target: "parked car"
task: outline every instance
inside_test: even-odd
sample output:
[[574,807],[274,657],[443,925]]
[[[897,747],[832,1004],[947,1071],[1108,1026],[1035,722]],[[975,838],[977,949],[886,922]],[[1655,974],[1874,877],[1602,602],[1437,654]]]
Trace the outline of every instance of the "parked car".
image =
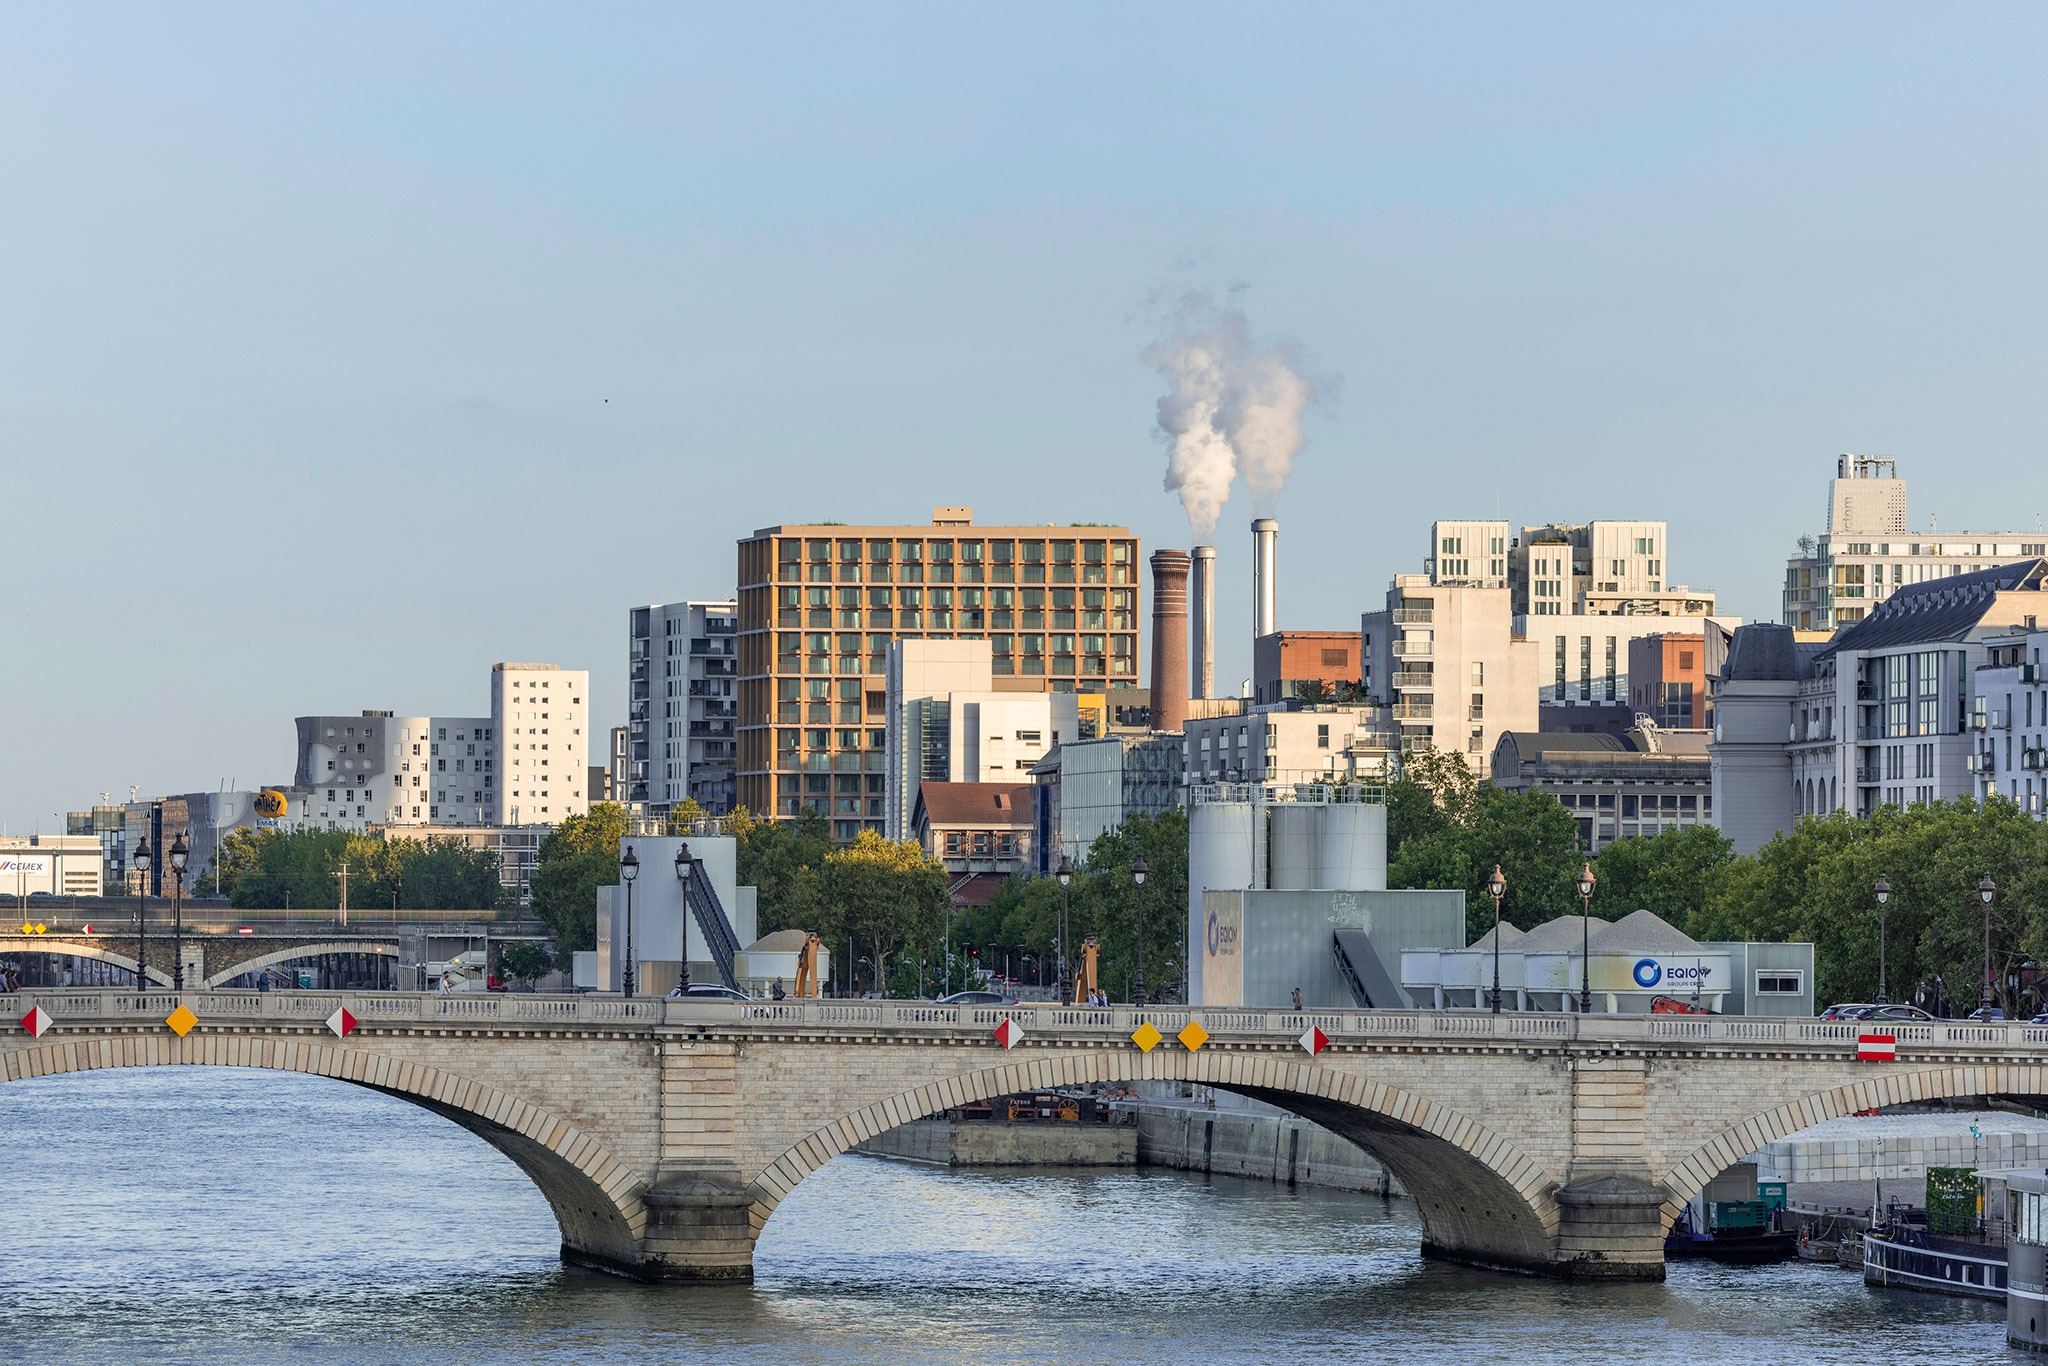
[[1931,1022],[1936,1018],[1931,1013],[1914,1006],[1902,1004],[1872,1006],[1856,1018],[1864,1021],[1917,1022]]
[[754,999],[744,993],[717,983],[697,983],[693,982],[684,991],[671,993],[672,998],[679,996],[683,999],[699,1001],[729,1001],[749,1003]]
[[2008,1017],[2002,1008],[1994,1006],[1992,1007],[1980,1007],[1969,1014],[1966,1018],[1972,1021],[2005,1021]]
[[1819,1015],[1818,1019],[1834,1021],[1858,1019],[1865,1012],[1874,1008],[1873,1003],[1841,1003],[1829,1007]]
[[2048,1012],[2045,1012],[2032,1018],[2028,1023],[2036,1025],[2048,1025]]
[[1018,999],[1014,996],[992,991],[975,989],[957,992],[937,999],[933,1004],[946,1005],[1002,1005],[1015,1004]]

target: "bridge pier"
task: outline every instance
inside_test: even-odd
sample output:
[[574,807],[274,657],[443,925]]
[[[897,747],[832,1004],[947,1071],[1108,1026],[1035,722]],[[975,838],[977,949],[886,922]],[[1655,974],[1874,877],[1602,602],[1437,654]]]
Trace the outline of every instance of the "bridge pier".
[[1570,1280],[1659,1281],[1665,1279],[1663,1206],[1668,1193],[1651,1181],[1647,1167],[1596,1172],[1574,1172],[1570,1183],[1560,1188],[1556,1196],[1561,1212],[1556,1258],[1550,1270]]
[[675,1284],[752,1283],[752,1258],[758,1233],[749,1214],[756,1196],[740,1184],[736,1175],[686,1171],[664,1174],[642,1197],[647,1214],[643,1243],[644,1259],[632,1267],[613,1268],[639,1279]]

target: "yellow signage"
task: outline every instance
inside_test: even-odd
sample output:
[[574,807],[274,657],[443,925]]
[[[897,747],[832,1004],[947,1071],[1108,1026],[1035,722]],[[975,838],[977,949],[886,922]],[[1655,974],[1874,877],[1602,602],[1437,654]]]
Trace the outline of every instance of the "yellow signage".
[[1148,1021],[1142,1024],[1131,1036],[1133,1042],[1144,1052],[1148,1053],[1162,1041],[1163,1036],[1156,1026]]
[[182,1039],[198,1022],[196,1015],[182,1004],[166,1018],[165,1024]]
[[1196,1021],[1191,1020],[1177,1035],[1182,1044],[1191,1052],[1199,1049],[1210,1037],[1208,1032]]
[[276,820],[283,816],[288,808],[288,799],[282,791],[267,789],[259,792],[253,803],[256,814],[261,818],[267,820]]

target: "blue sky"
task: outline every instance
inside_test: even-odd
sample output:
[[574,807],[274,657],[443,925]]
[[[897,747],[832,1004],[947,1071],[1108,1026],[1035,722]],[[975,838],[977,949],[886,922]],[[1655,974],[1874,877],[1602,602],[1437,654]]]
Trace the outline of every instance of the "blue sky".
[[[1819,522],[1836,451],[1896,454],[1918,526],[2028,528],[2048,506],[2042,465],[2048,12],[2028,5],[1580,6],[106,6],[15,6],[0,14],[0,431],[11,626],[0,662],[0,816],[14,832],[135,784],[148,794],[289,779],[295,714],[374,708],[463,714],[484,705],[491,661],[535,658],[593,670],[600,726],[623,720],[626,608],[729,590],[737,535],[782,520],[917,521],[933,503],[972,503],[983,521],[1127,521],[1153,546],[1188,543],[1152,422],[1160,381],[1138,358],[1178,291],[1240,287],[1255,330],[1295,344],[1325,391],[1282,504],[1281,624],[1345,629],[1421,556],[1432,516],[1667,518],[1673,571],[1747,618],[1773,617],[1784,555]],[[1222,515],[1219,680],[1249,671],[1245,497]]]

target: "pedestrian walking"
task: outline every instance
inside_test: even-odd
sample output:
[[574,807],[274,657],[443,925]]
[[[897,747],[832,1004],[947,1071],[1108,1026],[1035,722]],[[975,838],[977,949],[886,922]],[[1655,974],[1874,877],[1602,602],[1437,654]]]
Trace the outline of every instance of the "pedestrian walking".
[[778,1001],[785,1000],[787,994],[782,979],[778,977],[771,986],[771,999]]
[[1300,1012],[1303,1008],[1303,1000],[1302,991],[1298,985],[1292,990],[1292,998],[1293,1008],[1296,1012]]

